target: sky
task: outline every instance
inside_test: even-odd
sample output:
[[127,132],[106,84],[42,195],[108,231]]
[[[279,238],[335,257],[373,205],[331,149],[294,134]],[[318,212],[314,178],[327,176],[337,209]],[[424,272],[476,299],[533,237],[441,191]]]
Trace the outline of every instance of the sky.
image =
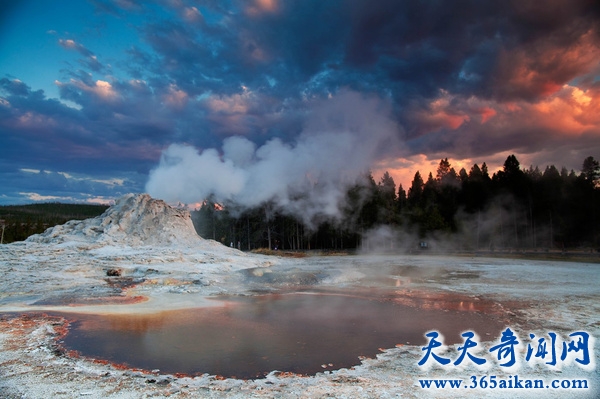
[[[0,204],[18,204],[44,201],[107,203],[128,192],[148,192],[159,198],[193,204],[209,194],[255,203],[274,197],[289,201],[303,186],[335,186],[337,180],[350,181],[362,170],[371,170],[377,182],[385,170],[407,190],[416,171],[427,177],[445,157],[457,171],[486,162],[491,173],[500,169],[508,155],[515,154],[523,167],[555,165],[579,172],[586,156],[600,157],[600,6],[595,0],[497,1],[297,0],[200,1],[176,0],[135,1],[129,0],[0,1]],[[326,208],[337,201],[337,190],[316,193],[331,200],[316,205]]]

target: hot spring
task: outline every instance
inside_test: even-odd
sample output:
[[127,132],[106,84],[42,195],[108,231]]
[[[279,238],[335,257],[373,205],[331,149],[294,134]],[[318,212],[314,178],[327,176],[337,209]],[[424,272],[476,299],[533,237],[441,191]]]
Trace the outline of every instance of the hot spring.
[[81,356],[102,360],[132,368],[193,375],[207,374],[246,379],[261,378],[274,370],[309,375],[328,370],[353,367],[361,363],[360,357],[373,357],[383,348],[392,348],[398,345],[426,345],[425,333],[435,329],[445,336],[445,344],[462,343],[461,333],[466,330],[475,331],[484,341],[497,338],[505,325],[499,316],[488,311],[486,304],[476,301],[457,300],[448,295],[439,295],[422,303],[395,297],[349,293],[303,292],[299,293],[220,297],[219,306],[162,312],[149,315],[113,315],[61,314],[71,321],[69,331],[61,343],[64,349],[77,351]]

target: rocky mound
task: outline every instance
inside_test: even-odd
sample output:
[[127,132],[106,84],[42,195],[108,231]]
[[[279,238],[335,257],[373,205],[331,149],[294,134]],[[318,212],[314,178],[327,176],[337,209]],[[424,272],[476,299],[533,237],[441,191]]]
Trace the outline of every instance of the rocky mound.
[[69,241],[131,246],[152,245],[163,246],[177,244],[191,245],[200,243],[203,239],[197,235],[192,222],[190,214],[187,210],[173,208],[161,200],[152,199],[148,194],[127,194],[119,199],[101,215],[97,217],[80,221],[70,221],[65,224],[50,228],[43,233],[29,237],[26,241],[44,243],[60,243]]

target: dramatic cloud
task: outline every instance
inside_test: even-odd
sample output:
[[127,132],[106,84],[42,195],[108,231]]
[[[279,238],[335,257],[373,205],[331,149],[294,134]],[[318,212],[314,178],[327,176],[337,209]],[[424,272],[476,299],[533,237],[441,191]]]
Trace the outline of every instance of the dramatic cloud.
[[[367,156],[374,171],[390,170],[405,186],[415,167],[428,168],[447,156],[457,165],[473,161],[501,165],[504,154],[515,153],[523,165],[536,164],[578,169],[586,156],[600,157],[600,122],[597,117],[600,68],[600,7],[591,0],[484,2],[473,0],[449,2],[338,0],[277,1],[267,0],[192,3],[186,0],[151,2],[97,0],[75,1],[62,12],[40,2],[31,10],[16,5],[8,9],[17,18],[5,27],[5,58],[0,57],[0,166],[12,173],[20,169],[61,170],[93,177],[101,170],[104,178],[120,179],[134,172],[140,175],[132,185],[127,178],[122,189],[135,191],[161,159],[161,151],[174,143],[183,143],[203,157],[213,147],[222,161],[230,137],[245,138],[258,152],[277,143],[295,157],[308,136],[326,141],[328,132],[310,134],[318,117],[314,104],[341,103],[349,96],[376,98],[388,108],[383,114],[396,125],[394,139],[404,143],[392,152]],[[18,192],[31,192],[0,172],[0,181],[11,198],[19,198]],[[363,135],[349,138],[355,155],[368,146],[371,139]],[[44,21],[43,37],[31,34],[42,17]],[[331,115],[362,113],[362,109],[349,108]],[[330,126],[332,119],[323,114],[321,126]],[[330,156],[314,149],[316,155]]]

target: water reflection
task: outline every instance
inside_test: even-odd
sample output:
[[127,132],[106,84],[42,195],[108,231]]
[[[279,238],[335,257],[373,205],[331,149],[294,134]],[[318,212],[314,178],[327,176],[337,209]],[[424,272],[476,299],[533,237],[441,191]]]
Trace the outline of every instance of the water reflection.
[[495,318],[479,312],[465,312],[460,310],[476,310],[475,303],[459,302],[456,309],[445,309],[435,306],[436,301],[419,299],[421,307],[413,306],[418,302],[414,297],[408,307],[400,300],[368,299],[345,295],[305,294],[307,293],[234,298],[224,302],[225,306],[165,312],[152,315],[82,315],[77,317],[64,341],[67,348],[77,350],[83,355],[143,369],[157,369],[169,373],[201,374],[205,373],[242,378],[260,377],[273,370],[312,374],[323,370],[323,364],[329,369],[351,367],[359,363],[359,356],[373,357],[380,347],[389,348],[406,343],[425,344],[425,331],[435,329],[445,334],[447,344],[461,342],[459,333],[470,328],[481,336],[498,336],[504,325]]

